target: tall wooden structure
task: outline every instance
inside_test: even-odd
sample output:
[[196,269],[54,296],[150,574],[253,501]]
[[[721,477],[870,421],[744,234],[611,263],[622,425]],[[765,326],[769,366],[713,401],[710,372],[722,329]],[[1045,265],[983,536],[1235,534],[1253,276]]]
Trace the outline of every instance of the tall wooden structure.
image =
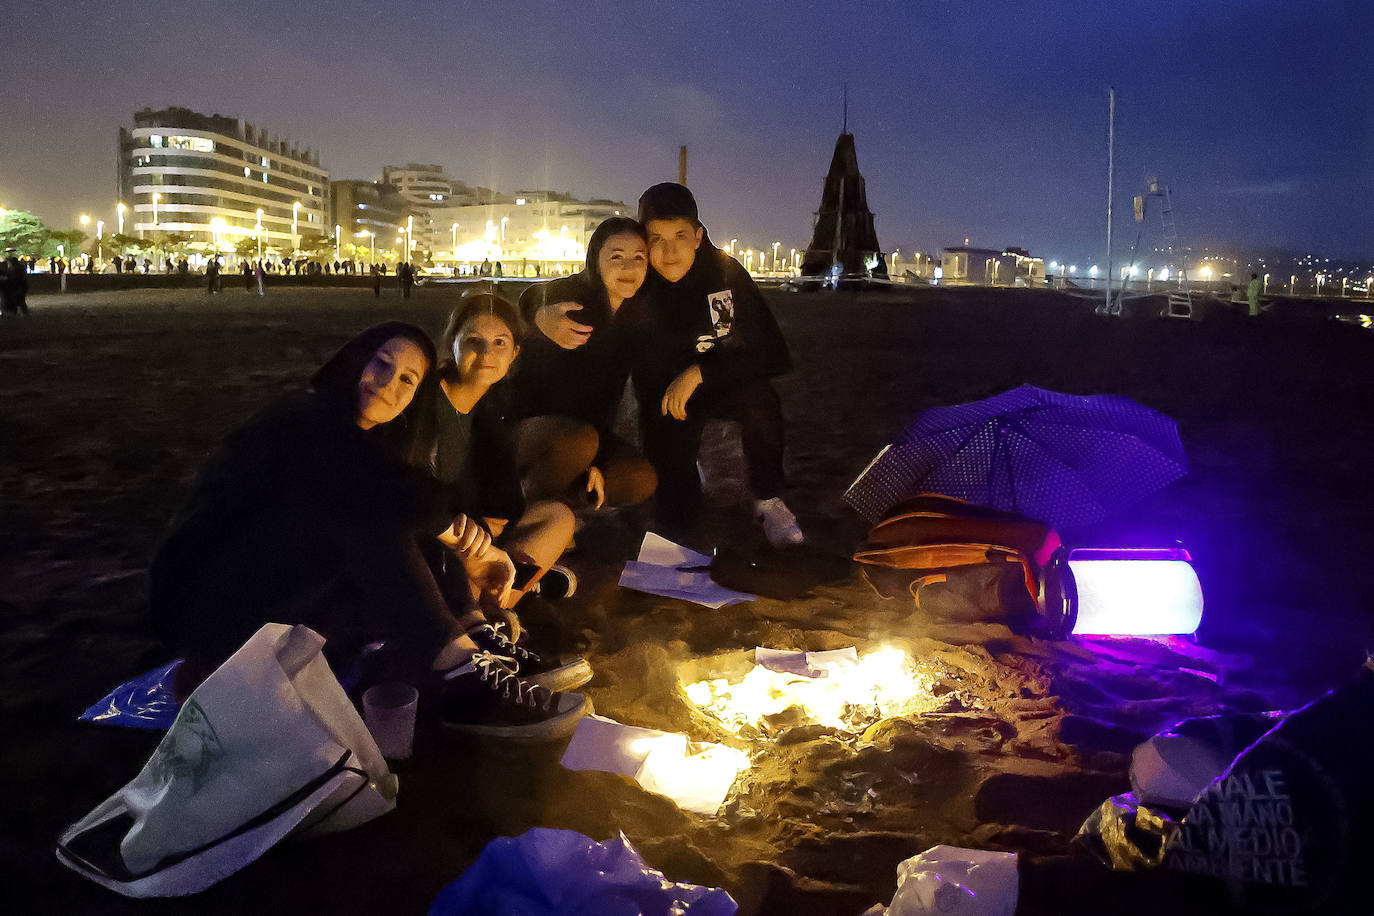
[[843,277],[887,277],[887,267],[877,239],[873,213],[868,208],[864,178],[859,171],[853,135],[844,131],[838,138],[829,171],[825,180],[820,208],[817,212],[813,238],[804,255],[801,272],[803,276],[829,276],[837,264]]

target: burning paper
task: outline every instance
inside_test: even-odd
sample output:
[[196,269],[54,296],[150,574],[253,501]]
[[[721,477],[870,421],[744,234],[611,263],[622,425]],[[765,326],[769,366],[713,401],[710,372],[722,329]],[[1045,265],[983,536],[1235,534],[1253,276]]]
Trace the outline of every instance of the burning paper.
[[811,722],[845,731],[857,732],[879,720],[913,714],[935,708],[939,701],[931,693],[930,674],[917,667],[905,651],[895,648],[881,649],[860,657],[853,648],[821,653],[781,652],[765,649],[756,650],[755,664],[741,679],[709,678],[685,685],[684,691],[690,700],[735,733],[770,730],[769,720],[794,710],[788,724]]
[[718,811],[740,772],[749,766],[748,754],[728,746],[704,742],[692,742],[684,735],[625,725],[607,718],[591,714],[580,721],[561,762],[564,767],[574,770],[592,769],[616,773],[633,778],[646,790],[668,797],[685,810],[711,816]]
[[731,604],[754,600],[757,596],[728,589],[714,582],[709,573],[711,558],[670,541],[652,532],[645,534],[637,561],[626,562],[618,585],[647,593],[690,601],[715,609]]

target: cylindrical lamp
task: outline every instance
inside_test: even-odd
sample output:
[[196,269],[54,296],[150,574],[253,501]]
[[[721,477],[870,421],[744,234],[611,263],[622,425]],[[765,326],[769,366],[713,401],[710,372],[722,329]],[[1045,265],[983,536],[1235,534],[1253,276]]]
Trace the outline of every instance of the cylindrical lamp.
[[1060,639],[1069,635],[1154,635],[1191,634],[1199,627],[1203,609],[1203,592],[1187,551],[1181,548],[1163,549],[1113,548],[1060,548],[1046,567],[1041,578],[1040,606],[1052,633]]

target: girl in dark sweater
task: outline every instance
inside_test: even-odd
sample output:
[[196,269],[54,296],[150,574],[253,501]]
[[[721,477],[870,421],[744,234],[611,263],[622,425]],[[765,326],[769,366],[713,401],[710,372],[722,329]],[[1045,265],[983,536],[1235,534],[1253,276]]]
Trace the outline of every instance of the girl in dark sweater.
[[658,482],[651,465],[630,445],[612,433],[633,358],[623,304],[634,297],[646,277],[648,253],[643,227],[630,217],[614,217],[601,222],[589,241],[585,269],[575,276],[529,287],[521,300],[522,310],[539,331],[527,340],[513,379],[515,416],[521,419],[516,433],[517,459],[527,494],[532,498],[556,498],[593,507],[634,505],[647,500]]

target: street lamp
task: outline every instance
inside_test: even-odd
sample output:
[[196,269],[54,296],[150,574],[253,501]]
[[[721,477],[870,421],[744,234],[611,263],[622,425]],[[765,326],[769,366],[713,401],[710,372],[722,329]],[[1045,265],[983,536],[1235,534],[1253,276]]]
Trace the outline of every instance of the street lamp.
[[407,263],[411,262],[413,249],[413,215],[407,215],[406,238],[406,259]]
[[773,272],[777,272],[778,267],[777,260],[777,255],[779,247],[781,243],[779,241],[775,241],[772,245],[773,251]]
[[118,229],[118,233],[122,234],[124,226],[125,213],[127,209],[127,205],[122,202],[117,202]]
[[727,254],[733,256],[735,246],[738,240],[736,239],[731,239],[728,244],[727,249]]
[[258,242],[258,261],[262,262],[263,253],[262,249],[263,243],[263,233],[262,218],[265,211],[259,207],[256,211],[257,222],[255,226],[255,232]]
[[302,204],[299,200],[292,203],[292,224],[293,248],[298,247],[298,211]]
[[341,225],[337,223],[334,228],[336,255],[336,261],[341,260],[340,242],[341,230]]
[[98,263],[103,261],[103,220],[96,220],[97,230],[98,250],[97,257],[97,261]]
[[225,220],[221,217],[216,217],[211,220],[213,243],[213,255],[216,259],[220,252],[220,248],[222,241],[222,234],[227,224]]
[[501,240],[504,244],[506,240],[506,224],[509,220],[509,216],[503,216],[500,221],[500,232]]
[[153,220],[152,224],[153,228],[156,228],[158,224],[158,204],[162,195],[156,192],[152,194],[153,216]]
[[451,246],[454,260],[457,261],[457,248],[456,235],[457,231],[460,226],[460,223],[454,222],[451,227],[452,237],[452,242]]

